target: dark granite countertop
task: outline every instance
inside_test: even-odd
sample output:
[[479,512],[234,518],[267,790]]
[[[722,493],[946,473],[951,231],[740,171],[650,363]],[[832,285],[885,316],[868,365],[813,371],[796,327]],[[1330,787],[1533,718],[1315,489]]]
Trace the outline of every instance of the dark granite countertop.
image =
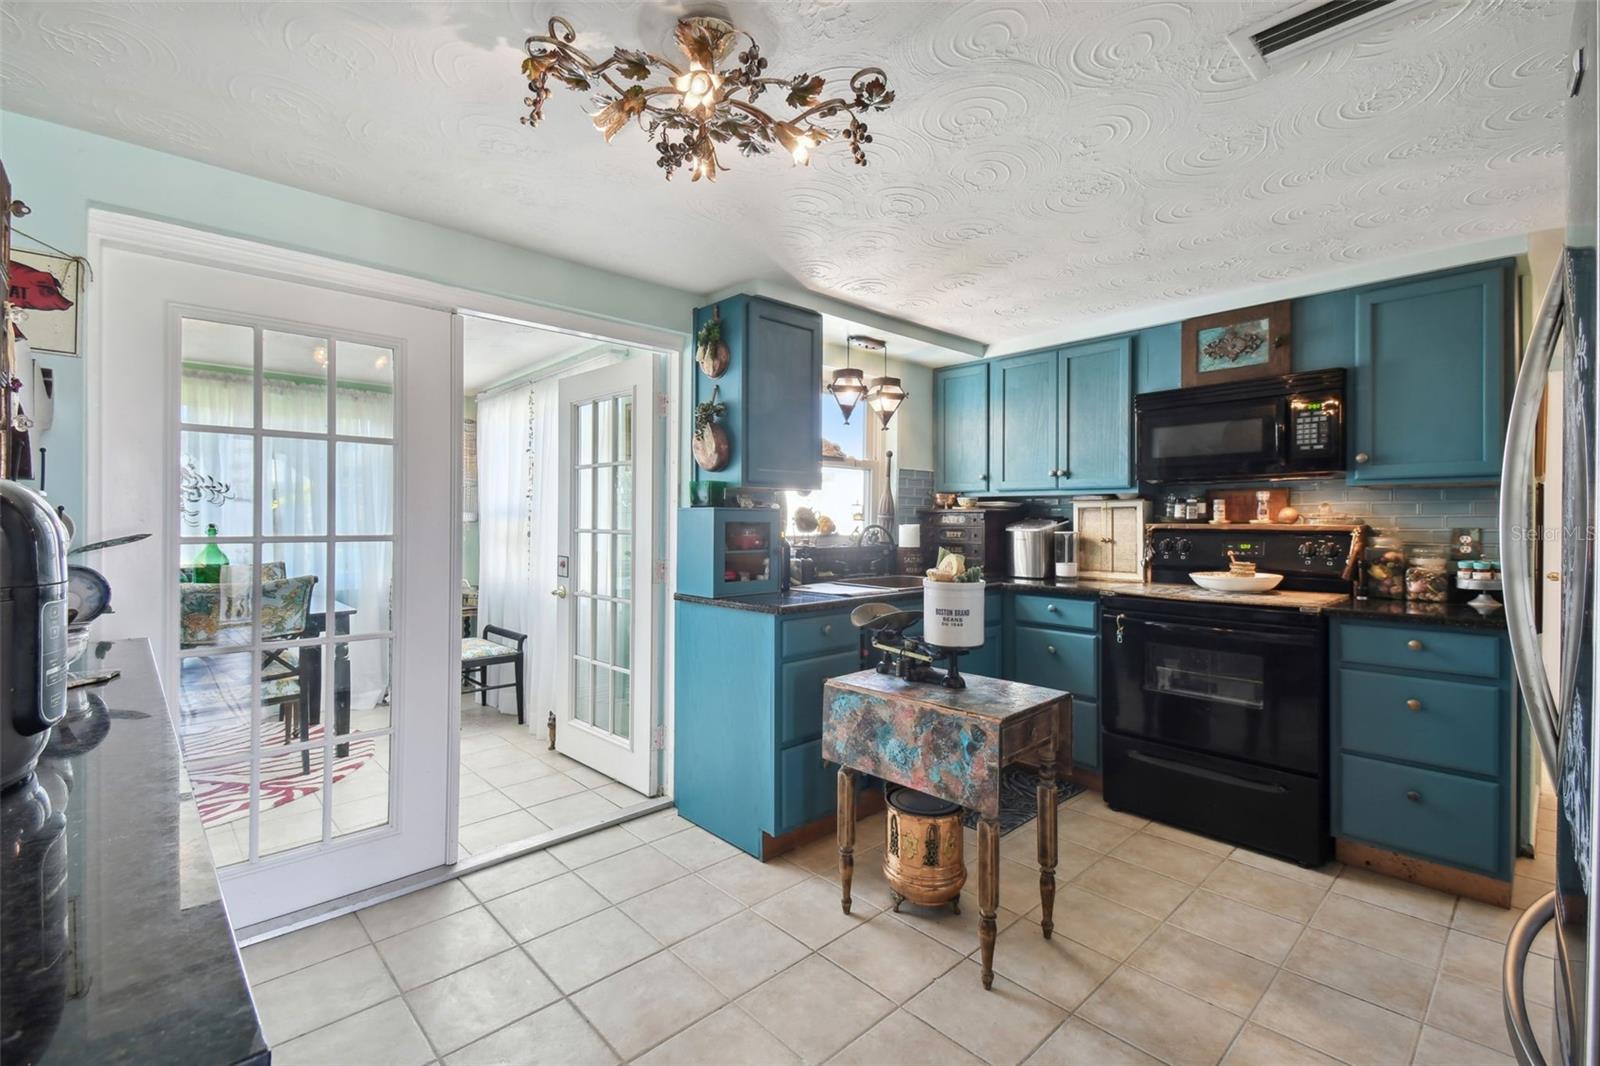
[[196,810],[186,791],[175,733],[148,641],[93,643],[78,666],[80,672],[119,669],[122,676],[102,688],[71,696],[76,706],[56,728],[33,778],[0,796],[0,889],[0,1059],[20,1064],[269,1063],[271,1058],[260,1028]]
[[[856,595],[812,593],[799,586],[791,591],[742,597],[707,597],[678,593],[673,597],[680,602],[695,603],[753,612],[784,615],[815,613],[848,608],[867,602],[892,602],[921,596],[921,588],[869,588]],[[1059,582],[1052,579],[1035,581],[1007,579],[987,582],[988,591],[1009,589],[1079,598],[1091,598],[1131,587],[1138,587],[1136,583],[1065,579]],[[848,582],[849,578],[839,578],[839,583]]]
[[1496,631],[1504,632],[1506,628],[1504,608],[1481,611],[1464,603],[1432,603],[1379,599],[1356,599],[1352,598],[1327,608],[1329,613],[1362,620],[1408,624],[1423,624]]

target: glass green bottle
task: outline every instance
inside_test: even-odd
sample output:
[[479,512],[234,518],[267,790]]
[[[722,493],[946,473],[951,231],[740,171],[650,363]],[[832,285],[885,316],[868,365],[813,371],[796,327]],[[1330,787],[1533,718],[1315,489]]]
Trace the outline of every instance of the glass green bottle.
[[199,552],[193,567],[194,581],[201,583],[220,584],[222,576],[222,567],[229,565],[229,559],[215,541],[218,531],[216,524],[207,524],[207,535],[210,540]]

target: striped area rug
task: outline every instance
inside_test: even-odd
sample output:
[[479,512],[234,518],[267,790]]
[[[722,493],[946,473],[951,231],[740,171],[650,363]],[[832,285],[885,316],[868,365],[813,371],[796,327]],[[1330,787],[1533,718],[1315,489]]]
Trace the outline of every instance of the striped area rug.
[[[322,751],[312,748],[310,774],[303,773],[302,750],[266,749],[260,761],[260,809],[267,810],[316,794],[323,786]],[[211,826],[249,813],[250,764],[246,755],[243,761],[189,773],[203,825]],[[186,760],[193,761],[248,752],[250,741],[248,722],[226,726],[185,738],[184,746]],[[375,743],[370,739],[350,741],[346,757],[334,758],[332,780],[337,783],[363,767],[374,755]],[[310,739],[318,741],[324,734],[321,724],[311,728]]]

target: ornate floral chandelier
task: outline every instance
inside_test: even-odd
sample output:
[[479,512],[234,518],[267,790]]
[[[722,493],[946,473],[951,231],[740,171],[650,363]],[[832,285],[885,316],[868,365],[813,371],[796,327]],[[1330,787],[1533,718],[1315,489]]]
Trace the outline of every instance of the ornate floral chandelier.
[[[849,79],[850,96],[824,97],[825,78],[805,72],[786,79],[765,76],[768,63],[749,34],[716,17],[692,16],[678,20],[675,37],[686,59],[680,64],[649,52],[619,48],[599,62],[573,46],[577,34],[565,18],[551,17],[546,35],[528,37],[522,69],[529,80],[528,113],[521,121],[531,126],[541,120],[551,77],[575,91],[596,92],[593,122],[608,142],[632,120],[657,144],[658,163],[668,179],[680,166],[690,166],[693,180],[714,180],[721,169],[716,146],[733,144],[745,156],[767,154],[774,143],[789,151],[797,165],[808,163],[812,149],[838,135],[848,140],[855,163],[866,166],[864,146],[873,140],[861,115],[885,110],[895,100],[882,69],[860,69]],[[778,118],[754,103],[767,91],[782,92],[794,115]],[[719,70],[717,65],[732,53],[740,37],[749,45]],[[848,115],[849,121],[841,131],[819,123]],[[649,84],[659,76],[665,84]]]

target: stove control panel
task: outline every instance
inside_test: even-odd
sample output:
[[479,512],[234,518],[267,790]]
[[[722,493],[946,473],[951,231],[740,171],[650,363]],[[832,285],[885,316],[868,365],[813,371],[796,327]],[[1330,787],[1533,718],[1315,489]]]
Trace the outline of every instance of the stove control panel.
[[1351,536],[1348,532],[1321,530],[1264,530],[1252,533],[1239,528],[1216,529],[1197,527],[1191,530],[1154,529],[1148,543],[1154,580],[1187,580],[1187,574],[1194,571],[1226,570],[1231,559],[1254,564],[1263,571],[1330,581],[1340,578],[1350,549]]

